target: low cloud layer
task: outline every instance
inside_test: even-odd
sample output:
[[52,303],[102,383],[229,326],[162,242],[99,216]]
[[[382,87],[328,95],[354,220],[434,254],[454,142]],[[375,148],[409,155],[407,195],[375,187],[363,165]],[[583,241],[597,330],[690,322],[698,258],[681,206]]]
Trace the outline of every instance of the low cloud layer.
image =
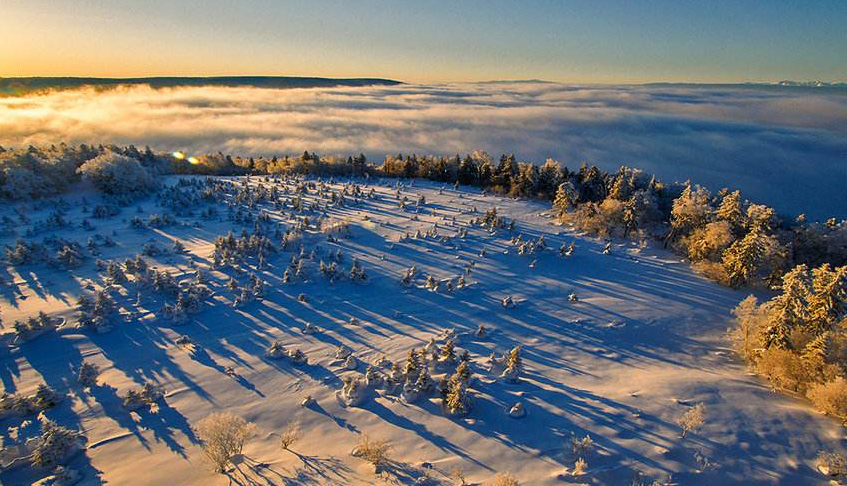
[[495,155],[513,151],[522,160],[541,161],[550,156],[573,168],[584,161],[610,170],[622,165],[637,166],[666,180],[691,179],[714,189],[727,186],[741,189],[751,199],[769,203],[785,214],[804,212],[815,218],[847,215],[847,94],[843,91],[740,87],[639,86],[635,87],[578,87],[547,83],[494,83],[482,84],[316,89],[201,88],[153,89],[139,86],[105,91],[74,90],[17,98],[0,98],[0,145],[17,147],[44,143],[115,143],[200,153],[217,151],[245,155],[295,154],[307,150],[327,154],[365,153],[375,159],[389,153],[464,154],[479,148]]

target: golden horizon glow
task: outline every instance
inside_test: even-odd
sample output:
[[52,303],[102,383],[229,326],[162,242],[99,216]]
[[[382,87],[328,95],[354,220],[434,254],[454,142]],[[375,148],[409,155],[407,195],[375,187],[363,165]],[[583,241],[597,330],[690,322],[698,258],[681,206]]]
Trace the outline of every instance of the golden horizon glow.
[[568,0],[521,5],[503,0],[483,2],[373,2],[312,2],[301,0],[243,2],[158,0],[135,1],[4,0],[0,22],[5,41],[0,44],[0,77],[47,76],[116,77],[183,76],[308,76],[334,78],[387,78],[410,83],[463,82],[512,79],[535,79],[582,84],[622,84],[652,82],[766,82],[784,79],[838,81],[847,80],[847,66],[841,54],[847,50],[847,2],[804,2],[720,3],[680,0],[673,9],[653,9],[640,2],[583,2]]

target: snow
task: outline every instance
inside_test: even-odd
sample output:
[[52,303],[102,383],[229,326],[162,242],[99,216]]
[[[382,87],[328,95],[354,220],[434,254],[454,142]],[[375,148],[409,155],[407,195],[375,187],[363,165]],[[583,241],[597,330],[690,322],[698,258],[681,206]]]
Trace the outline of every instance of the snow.
[[[78,484],[339,484],[411,484],[427,474],[433,484],[449,484],[450,471],[460,467],[470,483],[479,483],[508,470],[524,485],[629,484],[637,474],[678,484],[811,484],[824,481],[813,462],[819,450],[843,450],[845,445],[838,423],[813,412],[804,401],[774,393],[735,358],[725,336],[734,306],[747,295],[698,277],[676,256],[648,245],[614,242],[604,256],[606,242],[587,238],[553,223],[546,203],[485,196],[464,186],[459,192],[419,180],[401,191],[410,201],[427,200],[417,214],[413,202],[400,211],[392,181],[358,181],[376,188],[379,198],[303,212],[314,219],[324,210],[333,221],[348,223],[349,237],[337,233],[333,242],[314,230],[304,238],[307,253],[318,244],[326,253],[342,249],[344,274],[357,258],[368,275],[367,281],[327,280],[310,261],[308,281],[281,282],[294,248],[268,255],[264,269],[252,269],[266,284],[262,298],[232,306],[237,294],[225,287],[231,275],[247,286],[247,274],[210,268],[214,237],[251,228],[226,220],[226,207],[218,203],[218,219],[176,216],[179,224],[143,230],[131,227],[130,218],[168,212],[147,198],[106,219],[91,219],[95,232],[113,238],[115,247],[99,246],[99,259],[123,262],[151,241],[168,250],[178,238],[186,252],[147,257],[148,263],[184,281],[193,278],[192,264],[207,271],[212,297],[181,325],[160,316],[163,296],[127,285],[124,294],[115,294],[120,313],[111,330],[99,335],[67,325],[23,343],[13,343],[12,323],[43,312],[74,324],[76,295],[103,286],[92,256],[70,271],[34,264],[1,269],[0,306],[4,333],[0,353],[0,379],[6,392],[30,394],[43,382],[69,397],[44,414],[61,425],[85,433],[88,448],[65,466],[84,475]],[[366,384],[363,398],[341,400],[344,376],[363,381],[368,364],[386,373],[381,356],[402,365],[409,348],[423,349],[433,338],[440,345],[453,334],[458,352],[470,352],[472,408],[464,417],[444,414],[437,392],[411,401]],[[213,473],[190,426],[213,412],[226,410],[257,424],[259,430],[227,477]],[[363,434],[392,443],[392,460],[378,479],[367,463],[349,455]],[[84,196],[93,202],[97,196],[83,190],[66,197],[73,227],[42,231],[30,241],[52,234],[84,243],[91,234],[80,229]],[[131,411],[122,405],[124,395],[148,382],[161,386],[165,396],[150,406]],[[455,235],[491,207],[518,225],[514,233],[471,226],[465,239]],[[489,367],[489,355],[502,356],[520,344],[523,368],[517,381],[499,379],[502,366]],[[570,438],[589,434],[594,442],[585,474],[574,478]],[[697,402],[707,405],[705,424],[682,439],[678,419]],[[28,484],[42,479],[50,473],[21,467],[0,474],[2,484]],[[50,200],[5,206],[1,211],[13,218],[15,206],[36,222],[51,213]],[[544,235],[547,249],[521,256],[509,240],[519,232],[525,241]],[[287,451],[279,449],[277,434],[291,421],[298,422],[304,436]],[[98,385],[84,391],[75,374],[84,360],[99,365]],[[5,417],[0,423],[4,445],[26,434],[21,417]],[[291,209],[259,204],[283,230],[294,225]],[[267,355],[275,341],[288,353],[300,348],[309,360],[299,365],[281,354]],[[439,282],[466,277],[465,288],[423,288],[430,274]],[[431,230],[436,222],[439,237],[401,238]],[[559,246],[576,242],[572,256],[559,256]],[[411,286],[400,283],[412,265],[417,268]],[[431,369],[435,382],[452,367]],[[14,245],[15,236],[6,233],[0,244]],[[15,228],[22,236],[33,222]],[[307,208],[317,195],[304,196]]]

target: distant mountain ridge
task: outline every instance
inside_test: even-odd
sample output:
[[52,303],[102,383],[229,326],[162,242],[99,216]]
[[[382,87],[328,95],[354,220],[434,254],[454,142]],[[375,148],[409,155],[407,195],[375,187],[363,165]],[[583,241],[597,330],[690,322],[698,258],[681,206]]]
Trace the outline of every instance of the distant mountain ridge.
[[124,85],[148,85],[154,88],[214,86],[233,87],[254,87],[284,89],[289,88],[342,87],[351,87],[381,85],[386,86],[403,84],[399,81],[379,78],[331,78],[276,76],[214,76],[212,77],[148,77],[126,78],[70,77],[22,77],[0,78],[0,96],[15,96],[39,91],[76,89],[86,86],[106,89]]
[[788,86],[811,87],[847,87],[847,83],[843,82],[826,82],[818,80],[808,81],[781,80],[777,84],[781,86]]

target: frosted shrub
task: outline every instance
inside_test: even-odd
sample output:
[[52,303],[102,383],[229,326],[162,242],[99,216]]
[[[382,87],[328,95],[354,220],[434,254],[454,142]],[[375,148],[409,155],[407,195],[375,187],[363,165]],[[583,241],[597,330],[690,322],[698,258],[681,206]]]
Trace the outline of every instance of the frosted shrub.
[[520,484],[514,476],[511,473],[507,472],[498,474],[492,479],[486,483],[486,486],[519,486]]
[[145,383],[140,390],[129,390],[123,399],[123,406],[130,410],[137,410],[141,408],[153,405],[154,403],[163,398],[164,394],[160,388],[151,383]]
[[688,432],[695,430],[704,424],[706,409],[705,405],[702,403],[698,403],[687,411],[678,421],[678,423],[682,429],[682,437],[684,438]]
[[584,458],[589,455],[593,446],[593,441],[589,435],[587,435],[581,439],[579,439],[575,436],[572,435],[570,442],[572,451],[574,455],[580,458]]
[[584,475],[587,471],[588,467],[588,463],[581,457],[575,461],[574,467],[572,473],[573,476],[579,476]]
[[515,346],[509,353],[506,359],[506,365],[504,370],[501,375],[504,380],[512,383],[517,382],[523,369],[522,360],[520,353],[520,346]]
[[816,459],[816,466],[821,473],[827,476],[836,477],[847,475],[847,458],[840,454],[835,453],[821,452]]
[[214,413],[203,419],[196,425],[195,432],[200,440],[204,453],[217,472],[223,473],[233,457],[241,453],[246,442],[255,432],[256,427],[242,418],[227,412]]
[[372,464],[376,473],[389,461],[391,447],[387,440],[375,440],[364,434],[359,443],[350,454]]
[[464,471],[460,468],[454,468],[450,473],[450,477],[453,482],[454,486],[467,486],[467,482]]
[[32,398],[18,394],[13,394],[3,393],[0,397],[0,418],[5,418],[11,415],[24,416],[34,412],[35,409]]
[[284,345],[279,341],[274,341],[266,350],[265,355],[267,358],[274,359],[280,359],[286,356],[286,351]]
[[302,433],[298,423],[294,422],[289,422],[281,432],[279,435],[279,439],[280,447],[285,450],[290,450],[290,447],[298,440],[302,437]]
[[301,349],[297,348],[293,350],[286,350],[286,356],[290,359],[293,364],[298,365],[303,365],[307,363],[307,357]]
[[335,352],[335,360],[344,360],[352,354],[352,350],[348,347],[342,344],[338,346]]
[[812,381],[811,371],[807,365],[800,356],[788,350],[774,348],[770,348],[763,351],[756,364],[756,371],[767,378],[774,388],[802,392],[808,382]]
[[813,384],[807,393],[808,398],[812,401],[816,408],[825,413],[843,420],[847,420],[847,382],[843,377],[838,377],[833,380],[825,383]]

